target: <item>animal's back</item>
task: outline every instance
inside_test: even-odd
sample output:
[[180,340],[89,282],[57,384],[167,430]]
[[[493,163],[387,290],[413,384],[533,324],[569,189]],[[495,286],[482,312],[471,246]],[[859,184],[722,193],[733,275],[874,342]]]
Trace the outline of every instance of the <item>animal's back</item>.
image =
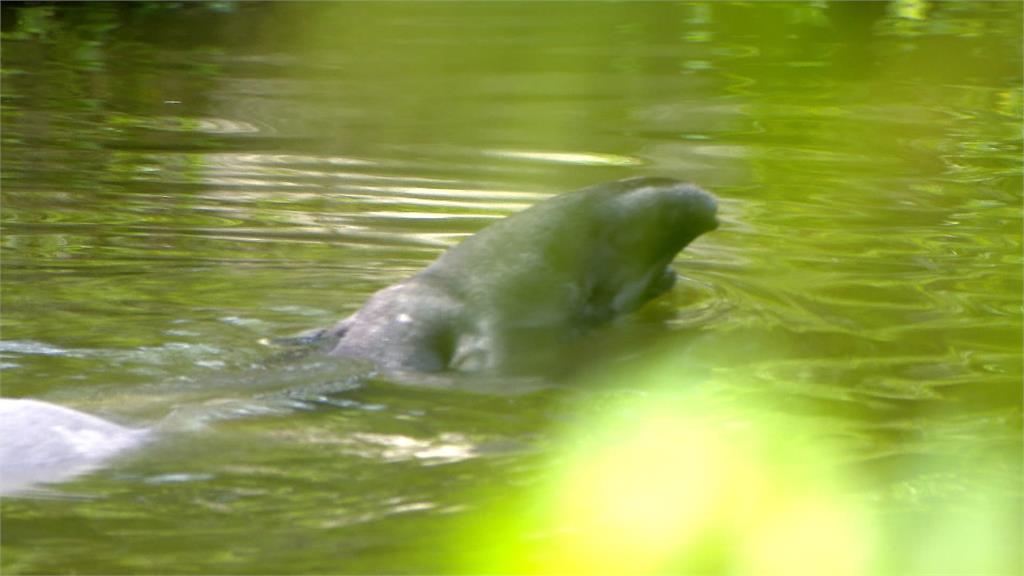
[[148,430],[128,428],[76,410],[36,400],[2,398],[0,402],[0,493],[9,493],[36,483],[66,479],[92,469],[112,456],[142,443],[151,434]]
[[452,369],[463,371],[520,371],[514,367],[544,365],[536,358],[558,356],[558,350],[590,328],[631,311],[670,288],[676,275],[669,266],[675,255],[693,239],[717,226],[715,197],[697,187],[673,179],[644,177],[615,181],[556,196],[494,223],[452,248],[414,277],[374,294],[361,309],[338,325],[339,341],[332,354],[372,359],[380,368],[430,372]]

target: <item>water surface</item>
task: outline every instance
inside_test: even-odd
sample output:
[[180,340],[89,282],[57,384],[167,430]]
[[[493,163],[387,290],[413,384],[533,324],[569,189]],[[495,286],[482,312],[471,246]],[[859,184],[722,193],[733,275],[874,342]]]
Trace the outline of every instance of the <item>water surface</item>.
[[[1021,403],[1021,7],[1019,3],[905,3],[258,3],[3,6],[2,76],[3,396],[46,399],[131,424],[164,426],[167,437],[151,450],[33,498],[4,499],[2,567],[5,573],[429,573],[465,569],[466,541],[451,537],[461,520],[486,507],[480,491],[525,491],[549,474],[548,458],[564,448],[554,433],[579,413],[646,394],[643,376],[602,387],[580,379],[541,383],[517,381],[395,382],[321,359],[294,359],[257,342],[337,321],[376,290],[411,275],[461,238],[543,198],[608,179],[661,174],[695,182],[721,197],[721,229],[693,243],[676,263],[684,278],[672,293],[606,332],[610,357],[633,355],[641,342],[661,342],[660,357],[681,367],[674,385],[810,421],[821,436],[843,441],[844,475],[858,478],[858,498],[887,512],[878,570],[927,574],[936,558],[970,572],[1018,570]],[[975,511],[987,547],[975,554],[956,550],[959,534],[928,532],[953,510]]]

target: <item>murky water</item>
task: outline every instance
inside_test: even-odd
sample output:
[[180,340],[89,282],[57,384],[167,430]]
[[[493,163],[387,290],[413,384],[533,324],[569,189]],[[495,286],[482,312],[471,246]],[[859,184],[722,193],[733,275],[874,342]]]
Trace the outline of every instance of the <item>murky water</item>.
[[332,322],[357,308],[369,294],[418,270],[463,236],[552,194],[611,179],[649,173],[694,181],[721,197],[721,228],[690,246],[676,264],[684,279],[672,293],[602,334],[610,357],[631,356],[652,341],[677,376],[674,386],[796,417],[843,443],[844,475],[858,477],[858,497],[889,514],[878,565],[908,574],[933,568],[925,559],[959,537],[925,532],[950,509],[979,510],[992,550],[955,555],[966,569],[1018,570],[1021,401],[1021,7],[1019,3],[899,3],[620,4],[476,3],[234,3],[3,7],[3,343],[3,396],[44,399],[165,432],[153,448],[33,498],[4,499],[2,567],[5,573],[425,573],[478,568],[456,526],[504,492],[526,491],[550,474],[549,459],[565,448],[553,430],[572,425],[577,414],[647,394],[642,375],[605,387],[583,377],[554,382],[482,380],[388,382],[360,367],[289,355],[257,342]]

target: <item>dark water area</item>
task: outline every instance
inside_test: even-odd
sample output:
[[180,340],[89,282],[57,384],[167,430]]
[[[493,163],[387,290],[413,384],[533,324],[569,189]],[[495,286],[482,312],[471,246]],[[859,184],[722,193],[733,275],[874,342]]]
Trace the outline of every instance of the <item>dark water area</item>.
[[[772,574],[1017,574],[1021,569],[1022,240],[1022,7],[1018,2],[902,2],[736,3],[171,3],[5,4],[1,5],[2,221],[2,396],[45,400],[161,432],[156,444],[85,477],[2,502],[2,571],[6,574],[604,572]],[[719,196],[721,226],[686,249],[674,265],[682,277],[672,292],[599,333],[579,375],[551,380],[464,376],[391,379],[364,367],[258,343],[331,323],[352,312],[374,291],[406,278],[463,238],[542,199],[598,182],[657,174],[696,183]],[[702,507],[678,495],[709,493],[708,501],[753,502],[736,518],[716,508],[685,526],[629,501],[643,492],[677,517]],[[807,472],[796,454],[818,454],[827,472]],[[620,512],[600,511],[610,494],[626,496]],[[654,454],[637,456],[631,437]],[[627,529],[591,532],[601,522]]]

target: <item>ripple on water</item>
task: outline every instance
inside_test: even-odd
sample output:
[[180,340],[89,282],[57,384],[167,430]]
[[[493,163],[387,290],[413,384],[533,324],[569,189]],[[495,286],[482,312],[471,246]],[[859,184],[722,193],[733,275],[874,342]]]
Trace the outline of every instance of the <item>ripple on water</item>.
[[0,354],[42,355],[45,356],[58,356],[78,358],[86,355],[85,351],[67,349],[42,342],[27,340],[5,340],[0,342]]
[[120,113],[110,115],[108,121],[112,127],[121,129],[128,128],[168,132],[200,133],[224,135],[249,134],[260,133],[261,129],[251,122],[224,118],[179,116],[138,116]]
[[546,163],[600,166],[638,166],[644,163],[640,158],[613,154],[589,152],[543,151],[495,149],[481,151],[482,155],[492,157]]

